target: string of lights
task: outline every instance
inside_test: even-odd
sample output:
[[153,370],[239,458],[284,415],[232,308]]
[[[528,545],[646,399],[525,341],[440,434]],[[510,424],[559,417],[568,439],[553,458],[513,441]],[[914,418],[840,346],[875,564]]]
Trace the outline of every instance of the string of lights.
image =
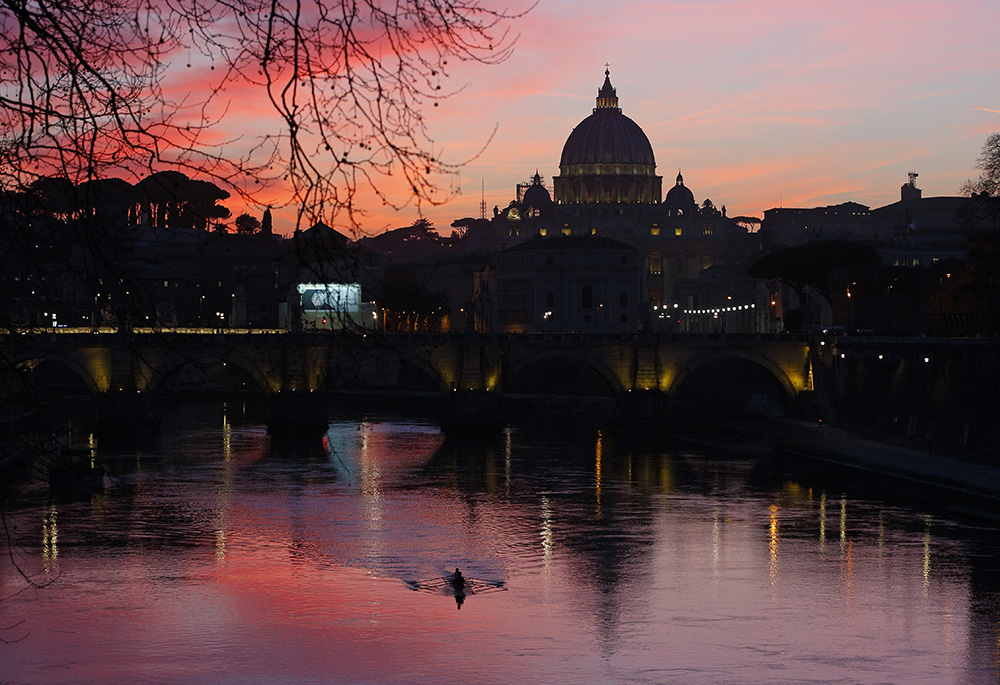
[[750,304],[716,308],[681,310],[685,314],[715,314],[755,309],[756,305],[752,303]]

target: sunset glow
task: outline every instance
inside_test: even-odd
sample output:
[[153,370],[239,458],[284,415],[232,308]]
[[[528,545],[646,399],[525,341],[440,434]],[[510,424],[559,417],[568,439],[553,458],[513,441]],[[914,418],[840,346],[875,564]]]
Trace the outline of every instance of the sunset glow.
[[[882,2],[809,3],[728,1],[651,3],[636,1],[617,4],[544,0],[514,27],[519,37],[514,55],[500,65],[454,64],[447,87],[462,90],[427,113],[435,151],[447,164],[464,164],[457,179],[440,178],[442,206],[412,206],[394,213],[373,196],[363,199],[368,233],[409,224],[422,214],[446,235],[453,219],[479,215],[482,185],[489,213],[513,199],[516,184],[538,171],[550,188],[567,135],[591,110],[607,61],[624,113],[641,126],[653,144],[658,174],[670,180],[679,168],[699,203],[709,197],[731,215],[761,216],[765,209],[780,206],[818,206],[853,200],[876,208],[897,200],[908,172],[918,171],[925,196],[955,195],[963,181],[976,175],[975,162],[984,137],[1000,126],[990,105],[1000,104],[994,67],[1000,60],[1000,49],[991,33],[1000,21],[1000,6],[990,2]],[[275,230],[290,231],[288,211],[275,217]],[[393,196],[406,197],[399,187]]]

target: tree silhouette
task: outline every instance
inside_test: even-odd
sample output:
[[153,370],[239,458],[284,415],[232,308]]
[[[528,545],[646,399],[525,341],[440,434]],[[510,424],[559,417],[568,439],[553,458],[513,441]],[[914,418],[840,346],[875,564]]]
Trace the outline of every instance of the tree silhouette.
[[[299,225],[341,215],[341,224],[354,229],[364,212],[353,203],[359,188],[369,184],[383,203],[395,206],[431,201],[434,174],[456,171],[433,153],[424,126],[423,107],[437,104],[450,93],[443,89],[450,60],[495,63],[509,56],[514,41],[507,31],[517,13],[486,7],[487,0],[405,0],[387,5],[376,1],[308,0],[292,3],[246,0],[187,4],[142,0],[92,0],[88,2],[21,2],[1,0],[0,13],[0,188],[19,192],[41,177],[61,177],[77,185],[89,180],[118,177],[134,181],[154,170],[189,172],[253,199],[255,189],[278,182],[299,214]],[[275,121],[270,133],[223,141],[216,132],[239,89],[250,89]],[[382,186],[388,175],[405,180],[404,198],[393,197]],[[216,218],[199,214],[199,221]]]
[[242,235],[253,235],[261,231],[261,222],[254,217],[246,213],[238,215],[234,222],[237,234]]
[[810,287],[831,304],[831,282],[834,272],[845,269],[863,269],[877,267],[881,262],[874,247],[842,240],[823,241],[812,241],[804,244],[779,249],[762,257],[749,266],[750,277],[780,280],[795,290],[801,301],[805,299],[805,288]]
[[967,180],[960,189],[961,194],[971,196],[983,195],[993,197],[1000,195],[1000,133],[992,133],[987,137],[982,146],[976,167],[981,171],[979,178]]

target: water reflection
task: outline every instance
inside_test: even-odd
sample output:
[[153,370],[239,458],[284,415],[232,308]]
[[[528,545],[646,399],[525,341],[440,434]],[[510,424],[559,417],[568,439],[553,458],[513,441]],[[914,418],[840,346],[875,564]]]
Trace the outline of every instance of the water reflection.
[[[830,500],[821,483],[796,483],[777,477],[767,464],[646,445],[622,446],[606,433],[508,430],[483,440],[446,438],[434,425],[375,418],[337,421],[312,448],[273,444],[261,427],[227,411],[203,421],[177,418],[166,439],[140,453],[101,454],[119,485],[101,502],[49,502],[42,492],[22,491],[7,509],[14,549],[38,571],[59,569],[61,580],[43,591],[13,595],[24,580],[9,564],[0,567],[0,610],[12,622],[24,619],[30,636],[13,651],[0,644],[0,676],[16,682],[56,682],[53,664],[95,682],[215,682],[223,672],[229,680],[407,682],[424,680],[478,682],[538,678],[593,681],[800,682],[810,679],[951,682],[996,678],[1000,671],[1000,553],[995,535],[837,490]],[[412,593],[413,583],[445,576],[457,566],[473,578],[503,584],[503,594]],[[836,544],[827,551],[827,518],[837,527]],[[144,668],[152,654],[161,668],[153,679]]]
[[779,544],[779,532],[778,509],[777,505],[772,504],[770,507],[769,528],[769,574],[773,592],[777,583],[779,566],[778,560]]
[[544,494],[541,498],[541,534],[543,561],[545,567],[549,568],[552,561],[552,553],[554,545],[554,538],[552,524],[552,509],[549,500]]
[[[53,503],[43,517],[42,526],[42,558],[47,562],[53,562],[57,560],[59,552],[58,549],[58,540],[57,509]],[[55,564],[46,564],[46,570],[56,570]]]

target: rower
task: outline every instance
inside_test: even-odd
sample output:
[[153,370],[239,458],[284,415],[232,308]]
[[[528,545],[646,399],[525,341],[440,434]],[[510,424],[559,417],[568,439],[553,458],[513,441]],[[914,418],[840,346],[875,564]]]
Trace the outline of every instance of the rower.
[[451,581],[452,584],[455,589],[460,590],[464,589],[465,584],[465,580],[460,570],[456,568]]

